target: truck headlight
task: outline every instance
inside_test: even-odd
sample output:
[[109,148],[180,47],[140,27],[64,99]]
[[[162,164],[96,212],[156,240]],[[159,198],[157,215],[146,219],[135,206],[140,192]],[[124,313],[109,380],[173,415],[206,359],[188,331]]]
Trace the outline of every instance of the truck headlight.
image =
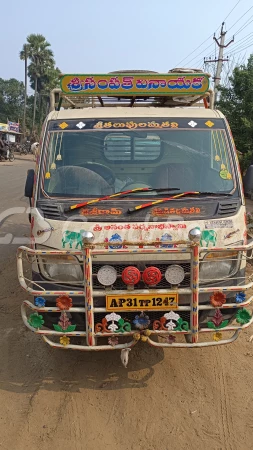
[[66,282],[64,283],[83,282],[83,271],[81,266],[78,260],[75,256],[67,255],[44,255],[38,257],[38,261],[41,273],[44,277],[55,282]]
[[240,253],[236,252],[210,252],[205,255],[203,259],[200,263],[200,282],[218,281],[234,276],[238,272],[240,263],[241,257]]

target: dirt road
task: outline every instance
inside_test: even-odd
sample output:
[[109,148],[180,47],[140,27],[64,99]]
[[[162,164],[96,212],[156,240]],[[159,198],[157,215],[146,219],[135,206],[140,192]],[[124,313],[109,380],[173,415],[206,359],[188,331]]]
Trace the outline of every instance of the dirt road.
[[[248,342],[252,329],[243,333],[237,342],[226,347],[203,349],[173,349],[164,351],[153,349],[144,344],[139,344],[131,351],[128,369],[122,367],[118,352],[88,354],[50,349],[40,338],[25,330],[20,317],[20,303],[26,296],[19,287],[16,275],[15,254],[16,244],[0,246],[0,337],[1,341],[0,390],[0,450],[46,450],[50,449],[63,450],[170,450],[249,450],[253,448],[252,389],[253,357],[253,343]],[[27,206],[27,202],[22,198],[23,180],[26,171],[32,163],[28,162],[8,167],[8,177],[4,167],[0,167],[0,214],[7,206]],[[0,226],[0,238],[8,232],[18,236],[28,234],[26,214],[19,214],[8,219]],[[5,181],[15,178],[14,187],[7,189]]]

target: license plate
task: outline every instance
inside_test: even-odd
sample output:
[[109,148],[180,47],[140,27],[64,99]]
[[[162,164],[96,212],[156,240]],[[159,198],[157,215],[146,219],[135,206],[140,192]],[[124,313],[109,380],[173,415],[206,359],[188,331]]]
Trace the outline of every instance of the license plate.
[[106,295],[106,310],[109,311],[145,310],[163,310],[178,309],[178,293],[171,293],[169,294],[161,294],[156,296],[151,294],[152,295],[129,295],[125,296],[115,295]]

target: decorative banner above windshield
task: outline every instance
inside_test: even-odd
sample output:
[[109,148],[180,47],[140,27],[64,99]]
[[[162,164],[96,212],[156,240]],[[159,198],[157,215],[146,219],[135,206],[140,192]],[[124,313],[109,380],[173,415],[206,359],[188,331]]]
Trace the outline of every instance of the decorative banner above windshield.
[[113,74],[101,75],[63,75],[61,78],[61,88],[64,94],[78,94],[92,96],[155,96],[202,95],[206,93],[209,88],[209,77],[206,73],[195,74],[144,74],[139,74],[127,75],[122,74],[112,75]]

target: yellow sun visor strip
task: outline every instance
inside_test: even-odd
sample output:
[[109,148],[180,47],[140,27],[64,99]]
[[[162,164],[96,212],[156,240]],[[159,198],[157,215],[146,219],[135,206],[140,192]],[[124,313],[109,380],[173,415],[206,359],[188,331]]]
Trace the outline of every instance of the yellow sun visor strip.
[[163,97],[166,96],[200,96],[205,94],[209,89],[209,79],[210,75],[205,73],[171,73],[167,74],[145,73],[134,74],[129,73],[125,74],[120,74],[95,74],[71,74],[61,75],[60,80],[61,89],[64,94],[68,94],[92,96],[134,97],[135,96],[146,97],[159,96]]

